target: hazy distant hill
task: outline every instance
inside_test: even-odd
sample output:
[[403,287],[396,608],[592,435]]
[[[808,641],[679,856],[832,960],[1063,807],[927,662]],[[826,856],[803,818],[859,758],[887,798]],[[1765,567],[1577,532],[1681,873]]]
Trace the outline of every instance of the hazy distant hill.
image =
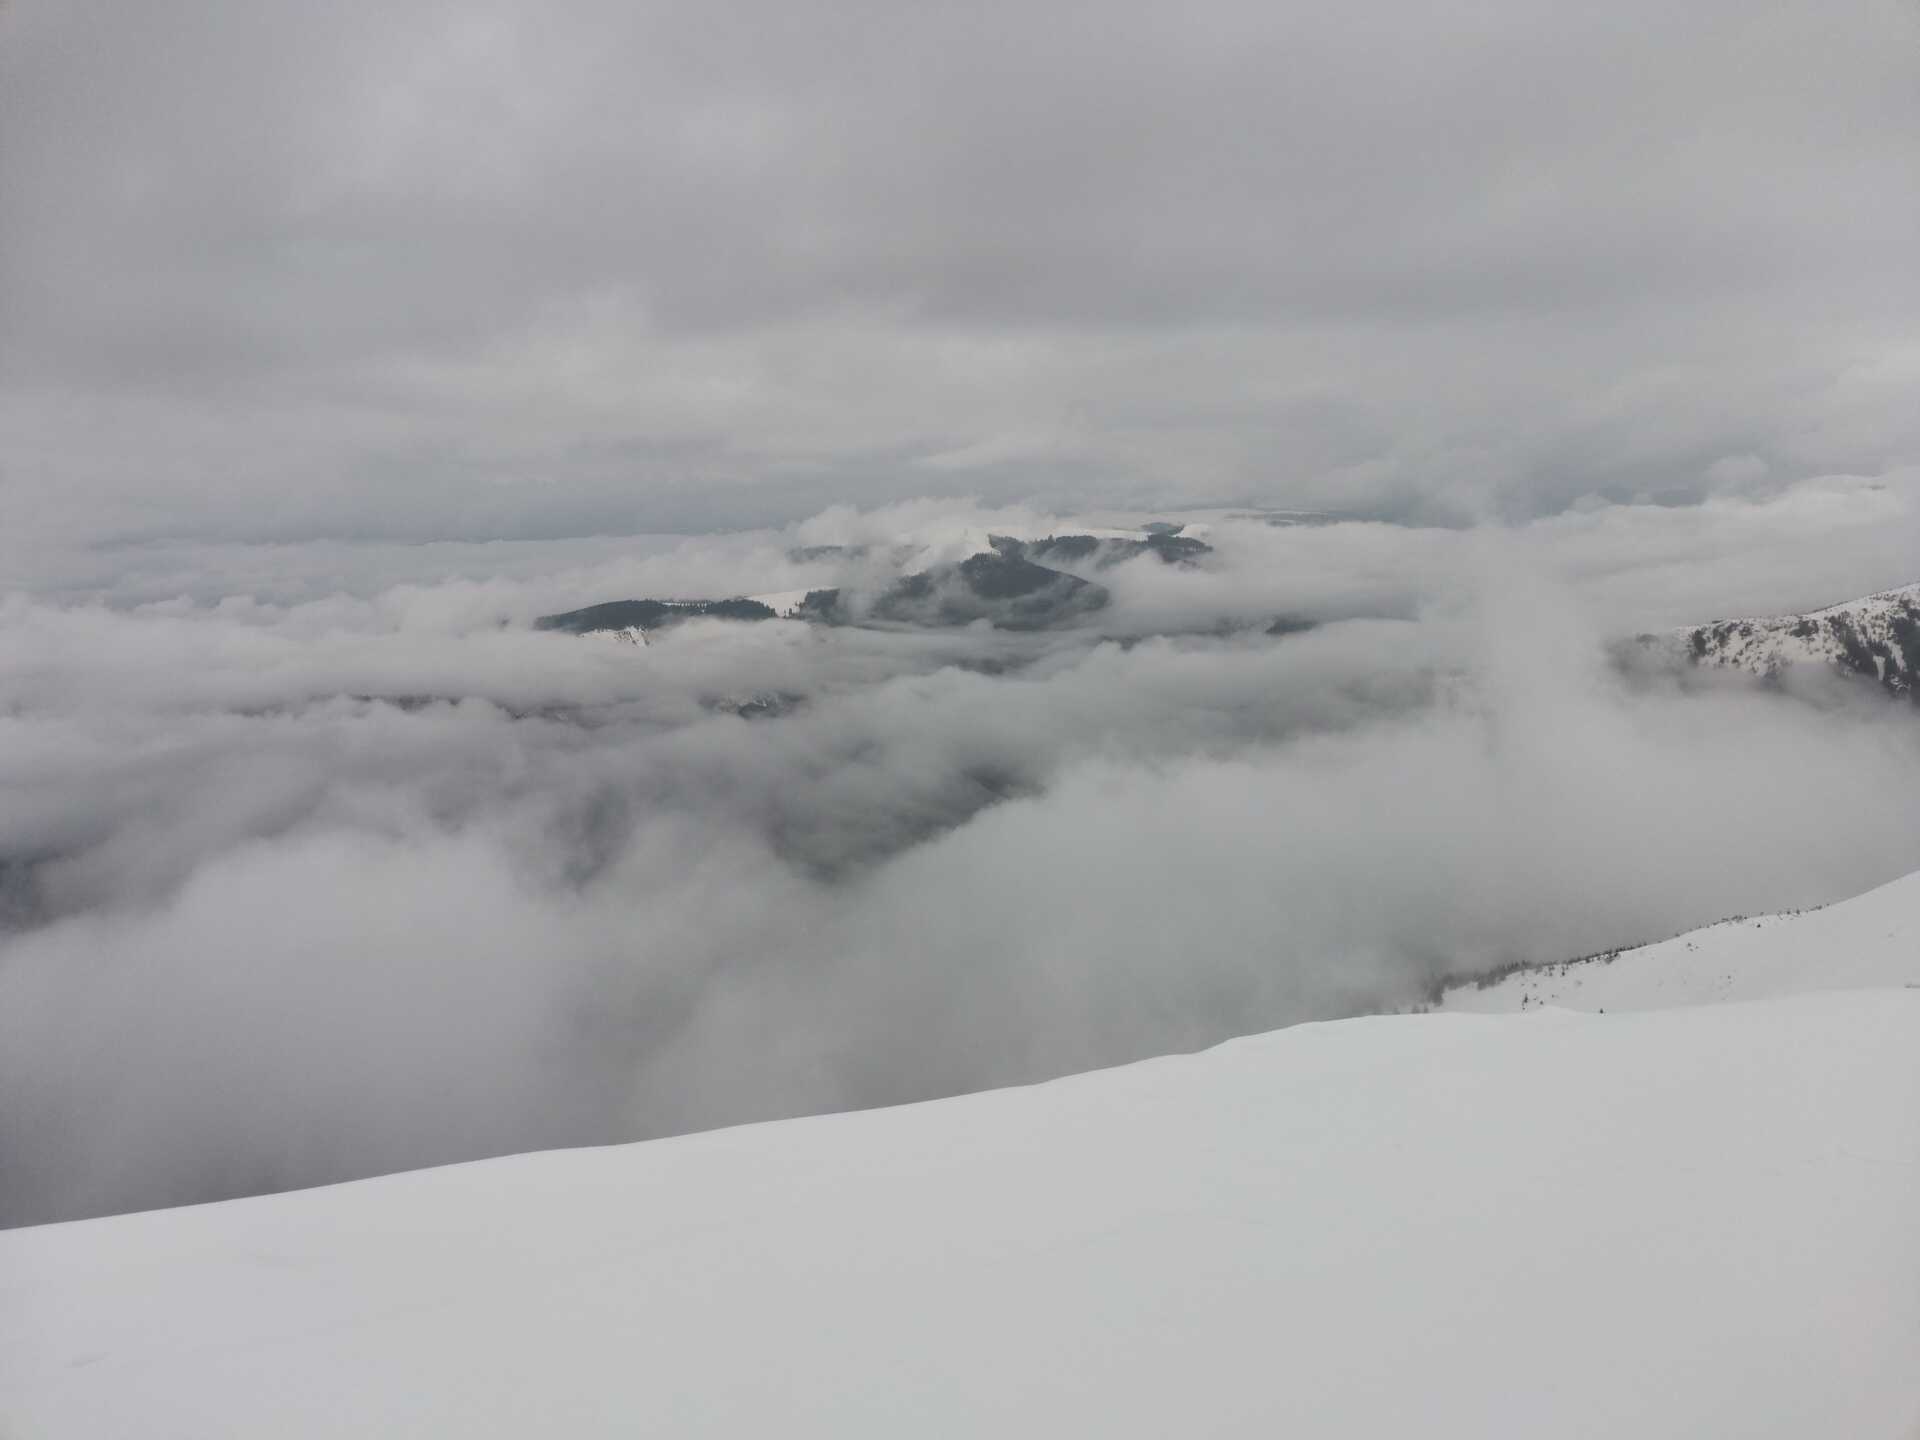
[[774,609],[759,601],[739,597],[716,600],[672,600],[638,599],[607,602],[572,611],[539,617],[534,623],[537,630],[559,630],[580,635],[602,631],[650,630],[689,618],[714,618],[752,621],[776,618]]
[[[957,563],[938,564],[888,580],[869,577],[856,584],[793,592],[791,603],[783,597],[677,600],[639,599],[608,602],[537,619],[534,628],[581,634],[610,634],[643,644],[648,631],[692,617],[749,620],[791,618],[832,625],[879,623],[934,628],[966,625],[983,619],[998,629],[1030,631],[1071,624],[1109,604],[1106,588],[1060,567],[1104,569],[1150,553],[1165,563],[1188,565],[1213,549],[1174,522],[1153,522],[1134,534],[1063,534],[1028,540],[1002,535],[988,536],[989,548]],[[797,563],[860,561],[903,567],[915,552],[911,546],[817,545],[790,549],[788,558]]]
[[938,566],[903,577],[869,599],[837,589],[811,592],[796,612],[798,617],[832,624],[859,623],[865,621],[935,627],[962,625],[983,619],[1003,630],[1038,630],[1073,621],[1105,607],[1110,596],[1104,587],[1007,552],[981,552],[958,564]]
[[1085,534],[1052,535],[1029,541],[1001,535],[989,535],[989,542],[995,552],[1003,556],[1026,559],[1042,565],[1087,564],[1102,569],[1150,552],[1166,563],[1190,564],[1201,556],[1212,553],[1212,547],[1201,540],[1178,533],[1181,527],[1159,522],[1146,528],[1145,539]]

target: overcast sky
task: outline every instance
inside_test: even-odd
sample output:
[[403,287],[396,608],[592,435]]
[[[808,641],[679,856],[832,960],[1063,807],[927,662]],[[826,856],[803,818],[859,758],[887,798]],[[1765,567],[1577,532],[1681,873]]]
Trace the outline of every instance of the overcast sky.
[[526,538],[783,522],[837,502],[942,494],[1055,503],[1287,502],[1449,522],[1554,512],[1582,500],[1767,493],[1810,475],[1883,475],[1918,458],[1920,11],[1896,0],[1549,3],[976,3],[311,3],[307,0],[12,0],[0,18],[0,517],[12,538]]

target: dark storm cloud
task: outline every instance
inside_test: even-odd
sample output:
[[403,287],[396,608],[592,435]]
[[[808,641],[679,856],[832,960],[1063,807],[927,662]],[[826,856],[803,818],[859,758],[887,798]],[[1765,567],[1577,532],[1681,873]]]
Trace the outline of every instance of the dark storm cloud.
[[4,497],[9,534],[546,535],[793,519],[831,502],[937,492],[1079,501],[1270,498],[1447,517],[1554,510],[1589,492],[1670,500],[1912,460],[1910,309],[1916,24],[1900,5],[1539,6],[1037,5],[536,5],[18,4],[0,20]]

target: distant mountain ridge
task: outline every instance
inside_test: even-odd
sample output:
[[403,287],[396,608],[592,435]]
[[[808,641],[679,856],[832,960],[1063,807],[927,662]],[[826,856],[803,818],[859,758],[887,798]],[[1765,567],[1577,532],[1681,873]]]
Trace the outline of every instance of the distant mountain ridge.
[[[1205,541],[1179,533],[1186,527],[1166,521],[1144,525],[1140,536],[1050,535],[1032,542],[1002,535],[989,535],[989,547],[956,564],[940,564],[898,577],[875,592],[836,587],[807,591],[798,604],[778,609],[752,597],[706,600],[629,599],[538,617],[533,627],[579,634],[614,634],[640,644],[648,631],[695,617],[753,621],[787,617],[832,625],[874,623],[944,628],[984,620],[999,629],[1031,631],[1070,624],[1106,606],[1110,597],[1106,588],[1056,566],[1076,563],[1102,569],[1151,553],[1164,563],[1187,565],[1213,550]],[[867,559],[874,547],[822,545],[791,550],[788,557],[798,562]],[[896,564],[913,549],[895,546],[887,553]]]
[[1143,539],[1082,534],[1050,535],[1032,542],[994,533],[988,537],[992,550],[1000,555],[1047,565],[1090,563],[1096,568],[1106,568],[1149,552],[1168,564],[1191,564],[1201,556],[1212,552],[1213,547],[1198,539],[1180,534],[1181,526],[1159,522],[1147,528]]
[[535,630],[558,630],[576,634],[635,631],[642,632],[688,619],[711,618],[752,621],[775,618],[775,610],[763,603],[743,596],[716,600],[674,600],[638,599],[607,602],[572,611],[542,616],[534,621]]
[[983,619],[1004,630],[1039,630],[1071,622],[1106,606],[1110,594],[1104,587],[1002,550],[977,553],[956,565],[937,566],[902,577],[872,598],[849,597],[839,589],[810,592],[795,612],[796,617],[831,624],[877,622],[934,627],[964,625]]

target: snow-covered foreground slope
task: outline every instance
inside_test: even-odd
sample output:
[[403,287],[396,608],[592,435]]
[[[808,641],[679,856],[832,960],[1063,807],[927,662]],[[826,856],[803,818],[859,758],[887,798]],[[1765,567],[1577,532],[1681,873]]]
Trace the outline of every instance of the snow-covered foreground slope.
[[673,1436],[1911,1436],[1920,1412],[1920,990],[1895,987],[1635,1014],[1387,1017],[1298,1027],[1191,1056],[933,1104],[744,1128],[629,1147],[523,1156],[298,1193],[0,1234],[0,1434],[10,1437]]
[[1545,1005],[1591,1011],[1638,1010],[1777,996],[1819,989],[1920,984],[1920,872],[1840,904],[1818,910],[1731,920],[1651,945],[1584,960],[1515,971],[1489,986],[1464,985],[1445,992],[1440,1010],[1501,1014]]

